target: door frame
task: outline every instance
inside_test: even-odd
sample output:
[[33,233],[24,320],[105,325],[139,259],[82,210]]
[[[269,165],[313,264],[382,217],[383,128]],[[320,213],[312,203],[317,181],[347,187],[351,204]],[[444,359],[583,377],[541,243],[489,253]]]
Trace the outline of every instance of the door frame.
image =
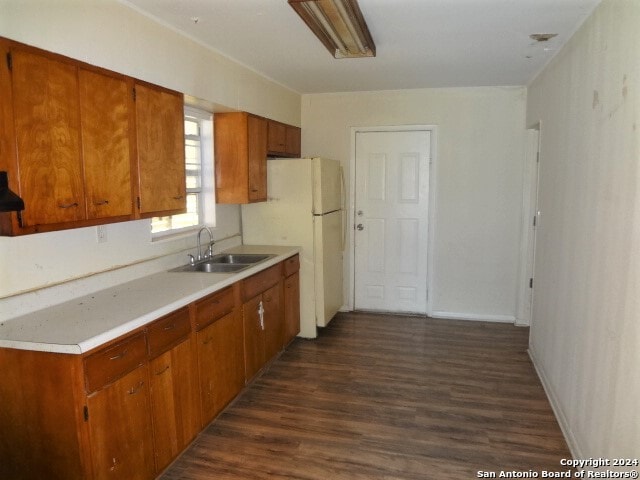
[[346,302],[345,309],[353,312],[355,304],[355,229],[356,147],[356,137],[357,133],[374,132],[421,131],[430,132],[429,192],[427,235],[427,298],[426,305],[427,315],[431,315],[432,309],[433,262],[434,234],[434,215],[436,203],[437,139],[437,125],[410,125],[365,126],[351,127],[350,138],[349,183],[348,187],[349,193],[349,206],[347,210],[348,246],[347,252],[349,256],[348,263],[348,276]]
[[[527,128],[524,161],[522,207],[522,216],[519,271],[518,277],[517,302],[515,325],[520,326],[530,326],[532,318],[533,300],[535,285],[536,230],[539,225],[538,206],[538,200],[539,178],[541,162],[541,120]],[[535,143],[535,150],[529,147]],[[530,287],[530,279],[535,279]],[[536,223],[534,227],[534,217]]]

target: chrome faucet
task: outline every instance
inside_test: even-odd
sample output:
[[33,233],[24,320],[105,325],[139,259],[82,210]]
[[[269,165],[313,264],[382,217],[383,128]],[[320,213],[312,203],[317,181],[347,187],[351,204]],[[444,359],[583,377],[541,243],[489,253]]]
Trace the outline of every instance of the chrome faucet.
[[[213,236],[211,231],[208,227],[204,226],[199,230],[197,237],[197,261],[198,261],[212,257],[214,243]],[[209,236],[209,242],[208,247],[203,256],[202,253],[201,240],[201,233],[204,231],[208,232]]]

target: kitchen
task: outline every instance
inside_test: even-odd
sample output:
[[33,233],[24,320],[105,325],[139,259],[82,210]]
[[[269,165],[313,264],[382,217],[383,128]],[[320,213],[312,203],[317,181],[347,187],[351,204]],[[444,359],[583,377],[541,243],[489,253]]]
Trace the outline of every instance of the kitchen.
[[[522,181],[525,130],[542,121],[542,162],[540,200],[544,229],[538,247],[547,254],[538,260],[531,347],[536,353],[561,424],[576,456],[638,456],[639,431],[633,419],[639,392],[638,380],[631,375],[638,363],[637,303],[633,294],[637,279],[637,198],[634,192],[638,131],[629,127],[636,119],[630,105],[637,105],[638,37],[633,27],[638,7],[629,1],[603,1],[568,47],[528,86],[396,90],[376,93],[298,94],[246,68],[118,2],[64,3],[2,2],[0,35],[180,91],[215,105],[250,112],[303,128],[302,153],[350,161],[350,127],[359,126],[421,124],[438,125],[437,204],[433,249],[432,313],[459,318],[515,321],[521,225]],[[9,318],[150,274],[175,261],[162,258],[194,248],[194,235],[172,241],[150,242],[147,220],[107,225],[107,242],[97,244],[95,228],[89,228],[0,239],[0,320]],[[239,206],[222,204],[216,208],[215,238],[220,251],[232,245],[240,230]],[[570,169],[568,144],[587,164],[581,175]],[[588,111],[570,92],[566,78],[585,80],[571,84],[571,90],[588,96]],[[588,44],[600,35],[605,37],[609,54]],[[578,119],[597,112],[587,129]],[[349,251],[345,256],[345,279],[349,278]],[[621,158],[613,165],[610,157]]]

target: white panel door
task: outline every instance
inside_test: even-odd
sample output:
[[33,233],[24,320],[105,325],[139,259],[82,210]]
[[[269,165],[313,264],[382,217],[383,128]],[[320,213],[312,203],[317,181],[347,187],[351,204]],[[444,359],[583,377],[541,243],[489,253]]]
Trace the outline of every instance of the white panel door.
[[427,303],[427,260],[430,136],[430,131],[388,131],[384,132],[357,132],[356,140],[355,253],[355,293],[354,304],[356,309],[401,312],[426,313]]

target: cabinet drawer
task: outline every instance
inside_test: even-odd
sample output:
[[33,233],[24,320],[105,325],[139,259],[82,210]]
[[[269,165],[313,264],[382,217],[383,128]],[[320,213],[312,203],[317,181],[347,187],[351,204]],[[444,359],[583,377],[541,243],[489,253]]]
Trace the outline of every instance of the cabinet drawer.
[[241,287],[243,302],[248,300],[263,292],[278,282],[282,276],[282,263],[279,263],[242,281]]
[[292,257],[288,258],[284,260],[284,276],[287,277],[299,270],[299,255],[297,254]]
[[147,357],[147,352],[146,337],[144,332],[140,332],[113,345],[90,355],[84,359],[84,364],[86,387],[88,393],[95,391],[123,376],[144,363]]
[[232,311],[234,307],[234,300],[232,286],[208,296],[203,299],[196,302],[196,331],[203,329],[217,319]]
[[188,307],[185,307],[162,318],[154,322],[147,328],[148,346],[149,355],[153,358],[167,350],[182,339],[188,336],[191,330]]

